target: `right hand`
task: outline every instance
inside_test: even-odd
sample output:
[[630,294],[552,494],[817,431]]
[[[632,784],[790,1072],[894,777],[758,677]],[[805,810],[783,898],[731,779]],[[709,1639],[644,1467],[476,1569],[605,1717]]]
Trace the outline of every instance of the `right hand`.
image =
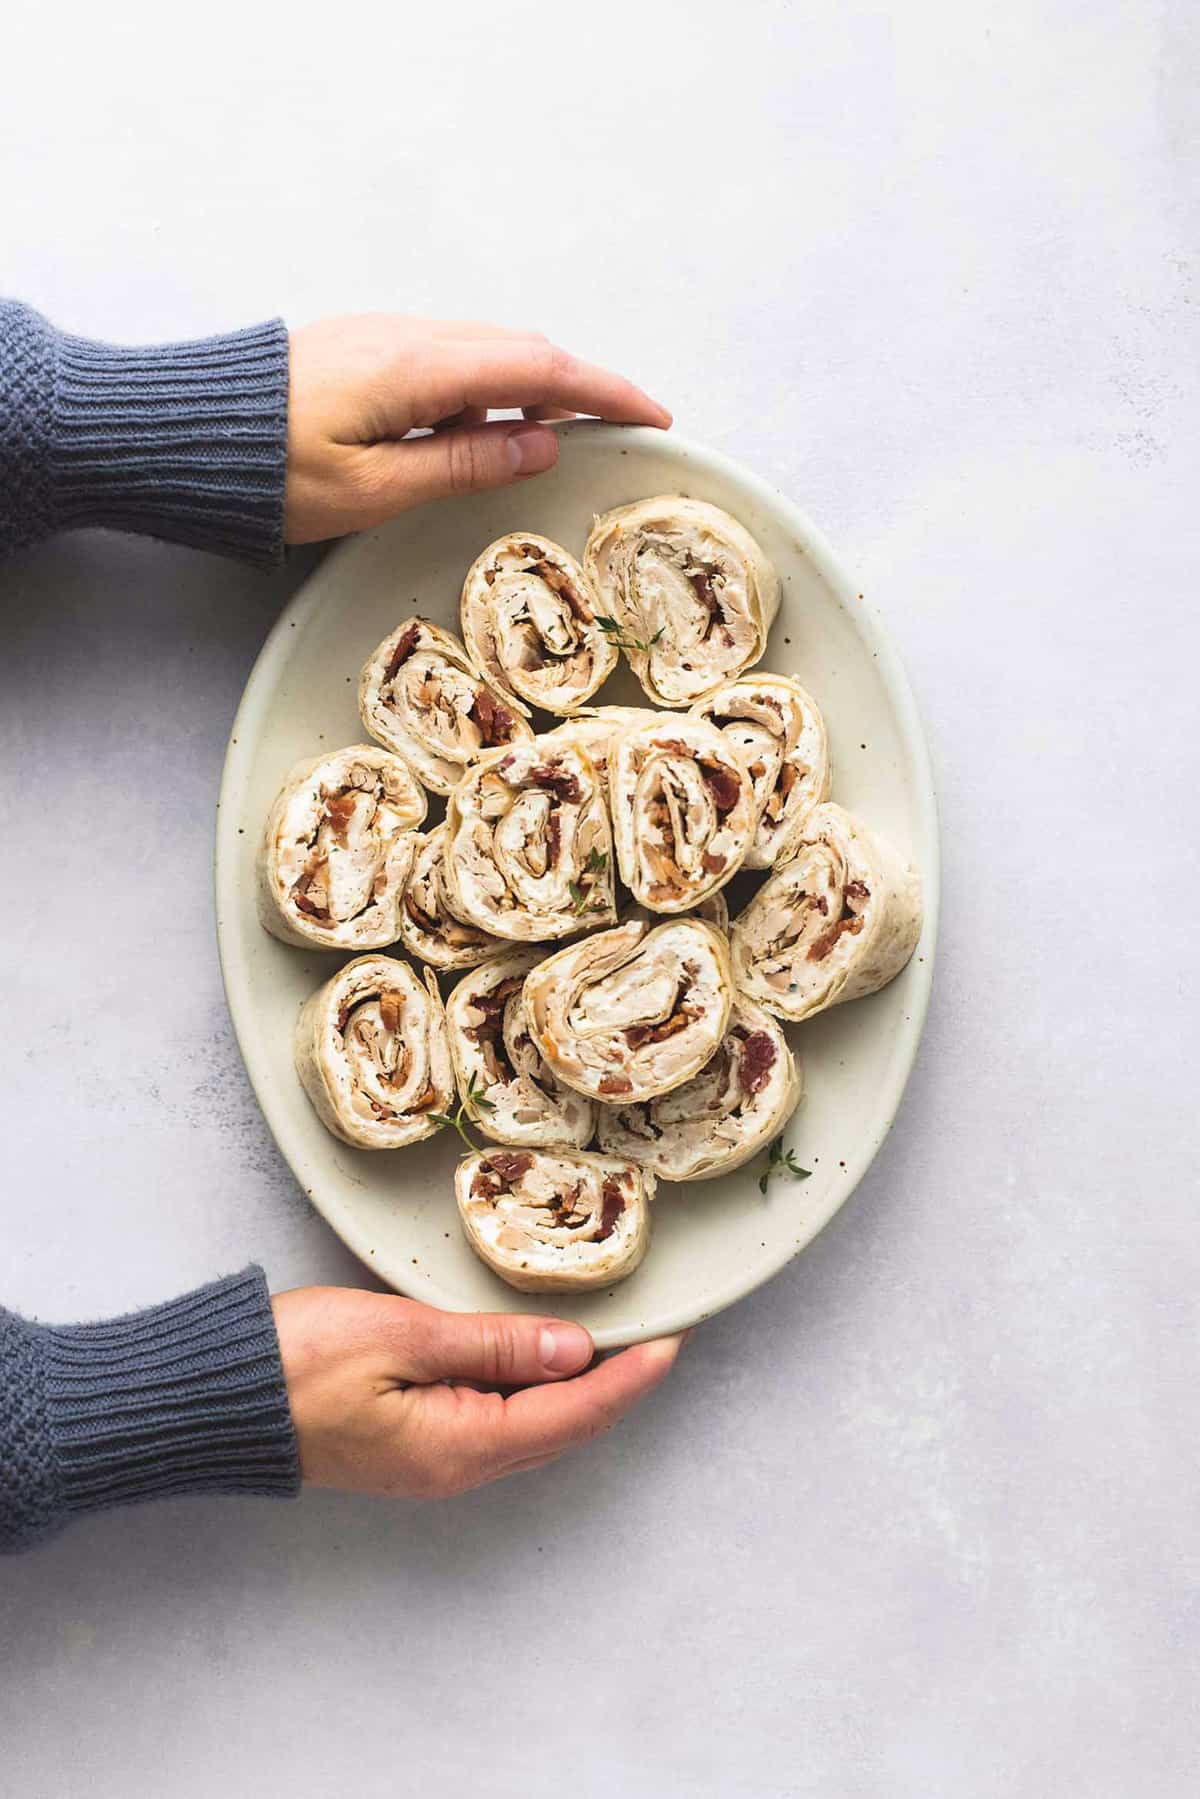
[[[450,1313],[395,1296],[348,1289],[313,1287],[281,1293],[272,1300],[305,1481],[315,1485],[390,1496],[443,1497],[542,1465],[604,1433],[670,1373],[683,1339],[677,1335],[634,1347],[588,1368],[595,1349],[583,1326],[540,1316]],[[506,1396],[459,1382],[518,1389]]]

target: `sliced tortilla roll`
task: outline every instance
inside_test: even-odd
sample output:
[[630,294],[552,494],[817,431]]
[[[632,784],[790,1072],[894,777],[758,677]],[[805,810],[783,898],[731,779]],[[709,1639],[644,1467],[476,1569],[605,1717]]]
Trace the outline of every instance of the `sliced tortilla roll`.
[[611,620],[617,640],[650,700],[671,707],[689,706],[760,659],[781,598],[778,575],[762,548],[736,519],[708,503],[668,494],[625,505],[597,519],[587,543],[583,564],[602,616]]
[[733,923],[731,933],[734,972],[740,989],[778,1017],[797,1021],[877,990],[897,975],[911,957],[921,930],[921,896],[918,876],[893,847],[841,807],[829,801],[817,807],[803,824],[790,860],[777,869]]
[[465,580],[461,600],[463,638],[470,657],[487,682],[525,716],[533,706],[560,715],[572,714],[582,706],[617,666],[618,649],[596,622],[595,601],[581,566],[564,548],[535,533],[513,532],[495,541],[476,559]]
[[415,828],[425,818],[426,797],[403,758],[372,745],[357,745],[299,764],[289,772],[268,816],[257,860],[258,908],[263,927],[287,943],[341,950],[359,950],[388,946],[399,937],[401,900],[416,850]]
[[756,811],[750,775],[720,730],[699,718],[670,716],[628,729],[617,741],[610,760],[609,786],[613,831],[621,877],[640,904],[660,913],[682,913],[694,908],[725,884],[743,863],[756,829]]
[[456,1170],[455,1187],[461,1220],[468,1242],[484,1262],[509,1285],[521,1291],[578,1291],[608,1286],[630,1275],[642,1260],[650,1242],[654,1175],[623,1159],[561,1150],[488,1150],[465,1157]]
[[448,795],[467,768],[488,748],[528,739],[532,734],[527,722],[480,676],[457,637],[424,619],[416,616],[402,623],[378,646],[364,666],[359,681],[359,708],[365,729],[376,740],[407,758],[426,787],[437,794]]
[[483,755],[455,790],[448,803],[445,875],[449,902],[456,915],[484,931],[511,941],[553,940],[615,919],[611,837],[608,816],[596,772],[587,755],[570,742],[545,737]]
[[807,815],[830,795],[831,771],[825,727],[816,703],[798,682],[787,676],[756,672],[726,684],[692,709],[694,714],[717,726],[746,765],[753,785],[758,824],[743,866],[761,870],[785,861]]
[[403,960],[377,954],[355,958],[312,995],[301,1010],[296,1030],[295,1064],[304,1088],[323,1123],[335,1136],[357,1147],[373,1150],[403,1148],[433,1134],[441,1125],[432,1115],[446,1113],[454,1099],[454,1083],[443,1010],[434,975],[426,970],[423,979]]
[[777,1022],[764,1010],[740,995],[733,1002],[728,1029],[717,1051],[700,1072],[682,1086],[647,1103],[602,1106],[599,1117],[599,1144],[606,1153],[624,1156],[663,1179],[678,1181],[705,1180],[739,1167],[771,1143],[799,1103],[802,1087],[801,1072]]
[[722,934],[701,919],[677,919],[650,930],[639,919],[565,947],[534,968],[526,978],[524,997],[532,1042],[556,1076],[572,1088],[611,1104],[648,1100],[683,1085],[710,1059],[726,1033],[733,991],[729,952]]
[[612,746],[630,727],[656,721],[661,715],[650,709],[611,705],[590,709],[577,715],[544,735],[549,740],[566,740],[583,749],[594,764],[606,801],[608,797],[608,761]]
[[457,919],[450,909],[445,883],[446,831],[443,823],[426,834],[417,834],[417,849],[399,913],[400,940],[407,952],[442,972],[473,968],[505,948],[504,941]]
[[498,1143],[529,1147],[561,1146],[584,1148],[594,1135],[596,1107],[593,1102],[559,1081],[543,1061],[531,1039],[523,995],[525,977],[543,956],[538,949],[519,949],[493,957],[458,982],[447,999],[446,1012],[450,1046],[460,1095],[468,1115],[483,1133]]

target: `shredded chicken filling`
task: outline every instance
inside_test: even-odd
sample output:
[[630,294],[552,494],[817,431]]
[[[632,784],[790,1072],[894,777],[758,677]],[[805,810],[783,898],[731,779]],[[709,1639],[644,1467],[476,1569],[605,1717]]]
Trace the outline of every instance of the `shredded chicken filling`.
[[[759,977],[778,992],[795,993],[808,979],[824,980],[822,965],[833,955],[844,937],[855,937],[864,929],[871,890],[860,880],[847,878],[844,861],[831,845],[820,843],[808,847],[797,861],[786,865],[782,887],[766,902],[755,921],[752,942],[754,966]],[[809,976],[807,965],[816,965]]]
[[596,795],[576,756],[577,774],[561,756],[537,763],[515,753],[484,772],[472,797],[476,815],[458,874],[460,882],[470,881],[491,907],[507,910],[519,908],[544,917],[558,914],[585,915],[596,891],[604,902],[607,890],[608,850],[602,849],[603,827],[597,816]]
[[651,902],[674,898],[722,873],[739,848],[735,834],[726,828],[725,819],[736,804],[741,790],[736,774],[707,758],[694,756],[685,743],[670,739],[654,745],[646,754],[627,802],[632,812],[638,875]]
[[336,1021],[352,1086],[352,1103],[357,1111],[385,1122],[430,1109],[438,1100],[437,1088],[431,1076],[427,1019],[414,1018],[405,994],[392,990],[359,993],[351,998]]
[[531,1242],[540,1246],[562,1249],[576,1243],[605,1241],[613,1232],[628,1200],[623,1178],[581,1166],[553,1153],[487,1152],[471,1179],[470,1194],[473,1201],[498,1212],[497,1248],[516,1250]]
[[595,653],[583,628],[595,624],[593,613],[571,576],[548,560],[536,545],[527,544],[502,552],[483,573],[491,598],[488,632],[494,665],[530,699],[541,689],[559,688],[565,680],[590,689],[595,669]]
[[344,924],[360,916],[388,893],[389,861],[397,838],[409,825],[402,799],[389,775],[359,764],[352,766],[341,784],[321,787],[317,817],[308,836],[298,840],[305,853],[302,871],[290,890],[297,909],[321,924]]

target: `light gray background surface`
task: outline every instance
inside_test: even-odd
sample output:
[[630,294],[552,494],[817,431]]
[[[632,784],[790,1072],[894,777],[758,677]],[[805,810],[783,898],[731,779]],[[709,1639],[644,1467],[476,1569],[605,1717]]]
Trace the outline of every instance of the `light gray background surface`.
[[[443,1506],[191,1501],[89,1521],[41,1554],[0,1567],[0,1786],[24,1799],[169,1795],[801,1795],[851,1799],[1195,1793],[1197,1637],[1197,577],[1197,15],[1187,0],[1072,0],[539,4],[50,9],[16,2],[0,36],[0,283],[78,331],[135,340],[375,306],[529,321],[670,401],[683,431],[740,457],[807,507],[885,610],[915,682],[939,771],[947,871],[941,964],[925,1045],[898,1124],[870,1177],[827,1233],[771,1287],[695,1334],[669,1387],[587,1456]],[[2,1268],[2,1299],[46,1318],[94,1316],[158,1298],[257,1256],[278,1285],[359,1274],[296,1191],[260,1121],[227,1024],[213,939],[210,864],[215,793],[229,719],[270,617],[312,558],[271,580],[188,553],[93,533],[50,544],[0,569]]]

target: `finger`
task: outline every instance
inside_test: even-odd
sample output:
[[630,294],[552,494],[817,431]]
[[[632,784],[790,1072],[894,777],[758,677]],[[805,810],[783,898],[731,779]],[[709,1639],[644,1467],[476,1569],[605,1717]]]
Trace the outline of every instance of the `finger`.
[[549,342],[544,332],[528,328],[503,326],[475,320],[451,320],[439,322],[431,321],[435,328],[434,334],[452,341],[471,341],[504,340],[536,342]]
[[465,319],[446,319],[404,314],[370,314],[375,323],[389,327],[399,335],[410,336],[418,334],[424,339],[440,339],[457,342],[461,341],[508,340],[547,341],[544,333],[532,328],[504,326],[481,320]]
[[403,1331],[404,1378],[427,1382],[451,1380],[456,1386],[474,1382],[509,1387],[556,1380],[579,1373],[591,1360],[595,1349],[588,1331],[576,1323],[537,1315],[456,1313],[423,1306],[406,1315]]
[[398,511],[435,499],[492,489],[544,472],[558,460],[558,442],[552,430],[541,424],[497,421],[374,446],[370,456],[381,459],[372,481],[371,502],[380,520]]
[[612,1427],[666,1378],[678,1357],[683,1338],[677,1336],[657,1340],[629,1349],[600,1363],[574,1379],[551,1386],[529,1387],[487,1411],[488,1427],[480,1433],[478,1482],[532,1465],[588,1443]]
[[567,409],[549,405],[523,406],[522,411],[525,418],[529,420],[547,421],[554,420],[564,420],[574,418],[579,414]]
[[[393,385],[402,402],[398,416],[402,422],[411,408],[419,422],[431,423],[470,405],[500,408],[551,405],[620,422],[645,424],[666,428],[671,422],[671,414],[625,378],[578,359],[551,343],[491,340],[457,345],[434,345],[427,354],[410,358],[395,373]],[[386,419],[387,397],[381,401]]]
[[468,406],[449,418],[438,421],[434,428],[437,432],[456,428],[463,425],[478,425],[486,422],[488,415],[486,407]]

